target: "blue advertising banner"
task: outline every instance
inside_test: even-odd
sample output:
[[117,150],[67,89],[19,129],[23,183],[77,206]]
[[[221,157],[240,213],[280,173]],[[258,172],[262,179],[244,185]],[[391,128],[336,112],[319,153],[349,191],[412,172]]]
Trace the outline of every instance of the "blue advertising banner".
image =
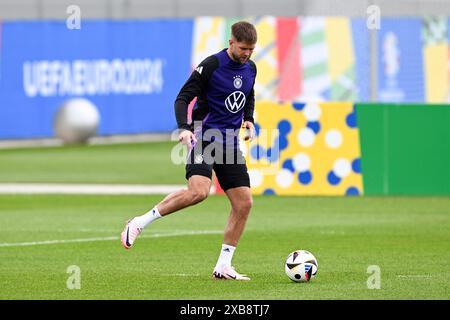
[[66,100],[77,97],[84,97],[96,105],[100,113],[101,121],[98,134],[102,135],[153,132],[168,132],[176,128],[173,103],[181,87],[191,72],[190,68],[193,19],[169,20],[162,20],[146,21],[83,21],[80,29],[68,29],[65,21],[13,22],[3,22],[2,29],[0,84],[0,139],[42,137],[54,137],[53,122],[56,111]]
[[381,20],[381,28],[378,33],[378,102],[423,102],[425,98],[422,38],[422,18],[385,18]]
[[351,24],[353,44],[353,48],[355,56],[356,77],[357,89],[356,101],[370,101],[370,66],[369,45],[369,31],[366,25],[366,19],[360,18],[351,18]]
[[0,81],[1,83],[2,71],[1,73],[2,69],[2,44],[3,28],[3,23],[0,19]]

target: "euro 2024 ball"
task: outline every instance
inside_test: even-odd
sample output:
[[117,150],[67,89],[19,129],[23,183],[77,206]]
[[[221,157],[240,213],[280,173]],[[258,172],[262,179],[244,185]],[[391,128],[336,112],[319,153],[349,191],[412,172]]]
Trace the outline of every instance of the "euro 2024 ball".
[[317,260],[313,254],[305,250],[297,250],[290,253],[287,258],[285,264],[285,271],[287,275],[292,281],[297,282],[307,282],[311,280],[317,273],[318,269],[318,265]]

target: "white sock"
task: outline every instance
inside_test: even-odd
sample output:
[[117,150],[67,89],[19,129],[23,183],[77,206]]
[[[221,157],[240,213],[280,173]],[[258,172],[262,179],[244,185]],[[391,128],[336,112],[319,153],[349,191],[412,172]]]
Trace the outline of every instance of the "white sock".
[[227,266],[231,266],[231,262],[234,252],[236,248],[230,245],[224,244],[222,244],[222,247],[221,252],[216,265],[216,269],[220,269]]
[[157,219],[161,218],[161,216],[156,206],[155,207],[143,215],[139,216],[134,218],[134,221],[142,228],[146,227],[149,224],[153,221]]

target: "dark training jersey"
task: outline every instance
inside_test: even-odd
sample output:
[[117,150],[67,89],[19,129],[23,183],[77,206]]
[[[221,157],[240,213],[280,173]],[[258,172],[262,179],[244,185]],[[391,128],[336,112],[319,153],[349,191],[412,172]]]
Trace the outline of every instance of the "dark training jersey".
[[[253,122],[254,102],[254,86],[256,75],[256,64],[250,60],[243,64],[234,61],[227,55],[227,48],[215,54],[210,56],[200,63],[183,86],[175,101],[175,111],[178,128],[194,131],[197,137],[200,133],[204,141],[218,141],[219,137],[210,138],[207,130],[214,129],[220,130],[223,143],[233,143],[236,147],[238,139],[238,132],[243,120]],[[197,96],[197,100],[192,112],[192,124],[187,124],[187,111],[188,105]]]

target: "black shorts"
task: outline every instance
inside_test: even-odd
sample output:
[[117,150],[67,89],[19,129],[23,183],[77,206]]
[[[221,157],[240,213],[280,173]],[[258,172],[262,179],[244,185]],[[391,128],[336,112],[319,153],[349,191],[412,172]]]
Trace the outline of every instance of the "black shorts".
[[221,188],[225,191],[229,189],[243,186],[250,187],[250,181],[245,160],[240,150],[235,148],[226,148],[221,145],[223,144],[216,144],[212,142],[207,142],[203,141],[202,143],[197,143],[193,149],[188,154],[186,168],[186,179],[188,179],[194,175],[200,175],[212,179],[212,171],[214,170],[220,184]]

